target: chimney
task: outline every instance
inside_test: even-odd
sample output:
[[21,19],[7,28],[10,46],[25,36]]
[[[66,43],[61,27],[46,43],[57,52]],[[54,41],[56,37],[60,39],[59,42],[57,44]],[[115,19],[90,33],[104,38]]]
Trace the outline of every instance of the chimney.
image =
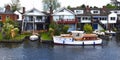
[[25,7],[23,7],[22,10],[22,14],[26,13],[25,12]]
[[106,11],[106,7],[104,5],[102,8],[103,13],[104,12]]
[[86,8],[86,12],[89,12],[90,10],[89,5],[87,5]]
[[5,11],[10,11],[11,7],[10,9],[10,5],[6,5],[5,7]]

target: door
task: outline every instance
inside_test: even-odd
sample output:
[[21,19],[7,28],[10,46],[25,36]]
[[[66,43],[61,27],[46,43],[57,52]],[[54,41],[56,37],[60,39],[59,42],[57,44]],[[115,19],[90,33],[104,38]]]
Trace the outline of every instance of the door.
[[94,30],[98,29],[98,24],[93,24],[93,28]]

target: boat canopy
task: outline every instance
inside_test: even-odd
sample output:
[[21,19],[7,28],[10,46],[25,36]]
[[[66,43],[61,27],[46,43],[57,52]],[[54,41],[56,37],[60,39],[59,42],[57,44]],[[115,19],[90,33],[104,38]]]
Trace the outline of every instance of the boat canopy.
[[71,31],[71,33],[84,33],[84,31]]

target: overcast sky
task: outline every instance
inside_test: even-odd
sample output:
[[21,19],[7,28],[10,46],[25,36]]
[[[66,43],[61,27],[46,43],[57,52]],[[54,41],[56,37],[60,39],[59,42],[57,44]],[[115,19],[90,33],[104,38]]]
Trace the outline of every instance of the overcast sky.
[[[67,7],[69,5],[73,7],[79,6],[83,4],[93,6],[102,7],[102,6],[107,4],[110,3],[110,0],[58,0],[60,3],[62,8],[63,7]],[[41,1],[43,0],[20,0],[21,6],[27,7],[26,8],[26,10],[32,9],[34,7],[40,10],[44,9],[42,7],[42,2]],[[6,4],[10,3],[12,1],[10,0],[1,0],[0,3],[0,7],[2,7]],[[117,0],[119,1],[120,1],[120,0]]]

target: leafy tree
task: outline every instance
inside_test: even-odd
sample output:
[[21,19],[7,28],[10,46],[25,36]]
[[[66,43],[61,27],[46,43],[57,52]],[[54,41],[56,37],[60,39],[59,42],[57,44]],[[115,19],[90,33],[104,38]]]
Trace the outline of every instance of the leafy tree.
[[83,3],[83,5],[81,5],[81,8],[85,8],[86,7]]
[[49,26],[49,34],[50,32],[51,36],[56,35],[60,35],[62,33],[67,33],[69,26],[68,25],[58,24],[54,22],[52,22]]
[[117,8],[117,7],[110,4],[108,4],[107,3],[106,8],[113,9]]
[[53,21],[49,26],[49,31],[53,37],[53,35],[59,35],[61,30],[62,29],[60,25]]
[[71,8],[70,4],[68,7],[67,5],[67,9],[70,9]]
[[49,11],[51,8],[51,10],[55,10],[60,7],[60,2],[59,4],[58,0],[42,0],[44,9],[44,11]]
[[63,33],[67,33],[67,32],[69,28],[69,26],[68,25],[64,25],[62,31]]
[[84,31],[87,33],[92,33],[93,30],[91,25],[89,24],[85,24],[84,27]]
[[15,22],[13,20],[7,19],[3,24],[2,31],[4,40],[5,39],[7,39],[14,38],[19,30],[16,26],[15,28]]
[[42,0],[44,9],[44,11],[49,11],[50,13],[50,24],[52,22],[53,18],[52,13],[53,15],[53,11],[60,7],[60,2],[59,4],[58,0]]
[[11,5],[11,8],[14,13],[17,9],[19,11],[21,9],[20,5],[20,1],[18,0],[10,0],[13,2],[9,5]]

